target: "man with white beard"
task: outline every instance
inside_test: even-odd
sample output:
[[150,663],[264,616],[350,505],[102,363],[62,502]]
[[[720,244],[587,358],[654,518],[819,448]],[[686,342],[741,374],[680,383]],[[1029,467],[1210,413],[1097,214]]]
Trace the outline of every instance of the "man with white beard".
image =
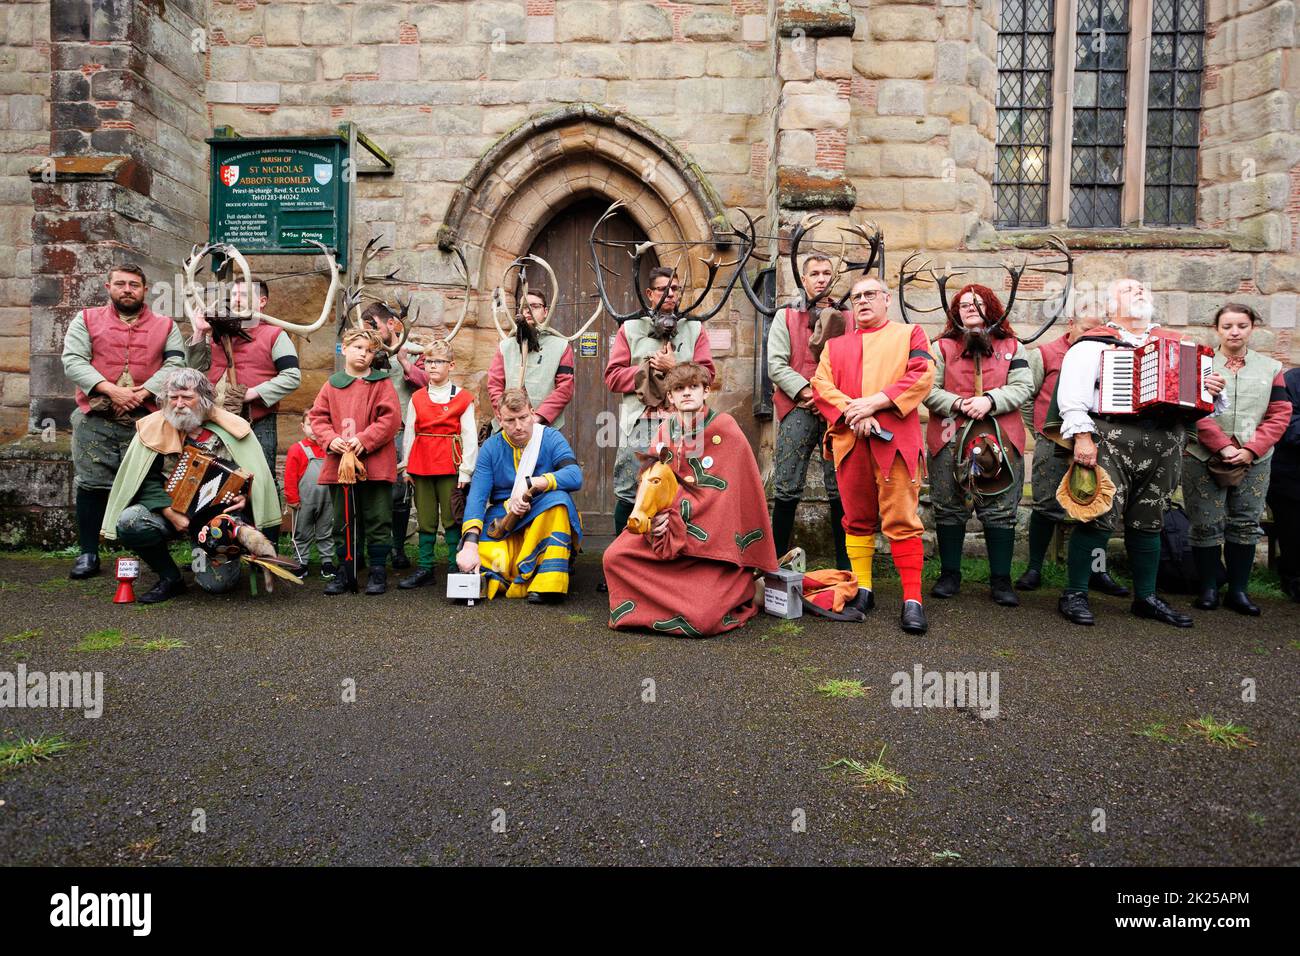
[[[1153,338],[1181,338],[1153,322],[1154,303],[1144,283],[1127,277],[1113,283],[1108,297],[1107,322],[1082,334],[1066,351],[1056,389],[1061,441],[1072,449],[1074,463],[1089,469],[1099,465],[1116,485],[1112,508],[1091,520],[1080,522],[1071,533],[1068,545],[1067,584],[1059,603],[1060,613],[1073,624],[1092,625],[1095,621],[1087,599],[1091,572],[1103,570],[1108,540],[1122,518],[1125,544],[1134,582],[1133,615],[1183,628],[1192,627],[1192,618],[1175,610],[1155,593],[1164,514],[1180,481],[1186,418],[1158,406],[1136,414],[1113,416],[1098,414],[1101,353],[1108,348],[1137,348]],[[1215,413],[1223,409],[1224,377],[1212,372],[1206,379],[1206,389],[1215,399]]]
[[[187,590],[179,569],[169,552],[169,541],[182,536],[193,537],[201,526],[221,511],[230,512],[263,530],[279,526],[281,519],[279,497],[261,447],[248,421],[215,406],[213,388],[203,371],[181,367],[165,377],[159,397],[163,408],[137,421],[136,434],[124,456],[111,491],[101,533],[106,540],[117,540],[137,553],[160,578],[155,586],[137,599],[146,604],[162,602]],[[244,494],[236,498],[230,505],[190,517],[175,510],[165,485],[184,447],[191,446],[229,466],[243,468],[253,476]]]

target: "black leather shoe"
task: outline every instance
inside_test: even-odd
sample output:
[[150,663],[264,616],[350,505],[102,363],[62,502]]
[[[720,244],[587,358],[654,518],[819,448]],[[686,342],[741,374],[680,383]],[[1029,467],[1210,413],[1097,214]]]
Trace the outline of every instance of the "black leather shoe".
[[74,580],[81,580],[96,576],[101,573],[101,563],[98,553],[83,553],[77,557],[68,577]]
[[910,600],[903,603],[900,618],[902,628],[906,633],[915,634],[924,634],[928,629],[928,621],[922,605],[919,601]]
[[364,593],[369,596],[384,594],[387,589],[387,569],[382,565],[375,565],[370,568],[369,577]]
[[346,593],[352,590],[352,579],[346,567],[341,567],[324,590],[324,594],[334,596]]
[[990,578],[990,595],[993,601],[1001,606],[1010,607],[1018,607],[1020,602],[1014,590],[1009,576],[996,576]]
[[875,603],[873,590],[859,587],[857,597],[850,603],[864,614],[874,609]]
[[1085,626],[1091,626],[1095,624],[1095,617],[1090,608],[1087,593],[1075,591],[1063,593],[1058,602],[1058,609],[1061,615],[1072,623]]
[[333,578],[338,572],[338,568],[332,563],[323,563],[320,570],[321,576],[325,578]]
[[929,593],[932,597],[947,599],[955,596],[960,592],[961,578],[961,572],[943,571]]
[[398,585],[400,589],[412,589],[433,584],[435,581],[435,571],[431,568],[418,568],[415,572],[401,580]]
[[1209,611],[1216,610],[1220,605],[1219,591],[1217,587],[1203,589],[1200,593],[1198,597],[1192,602],[1192,606],[1198,610]]
[[1114,597],[1130,597],[1130,589],[1112,578],[1108,572],[1096,572],[1091,575],[1089,585],[1090,590]]
[[542,604],[553,605],[562,603],[565,599],[566,595],[562,593],[550,592],[543,593],[533,592],[528,592],[526,599],[527,603],[540,605]]
[[411,568],[411,562],[403,549],[391,551],[391,565],[394,570],[405,570]]
[[288,569],[291,573],[300,578],[305,576],[309,571],[309,566],[306,564],[300,564]]
[[1247,593],[1240,591],[1229,591],[1224,598],[1222,605],[1238,613],[1249,616],[1261,616],[1261,609],[1251,601]]
[[188,588],[182,578],[171,579],[161,578],[151,590],[139,596],[137,602],[143,604],[154,604],[163,602],[184,593]]
[[1147,597],[1133,600],[1131,607],[1132,613],[1139,618],[1154,620],[1180,628],[1189,628],[1193,626],[1193,621],[1191,617],[1176,611],[1166,602],[1157,595],[1151,595]]
[[1027,569],[1016,581],[1014,586],[1017,590],[1028,591],[1038,590],[1041,586],[1042,581],[1040,571],[1031,569]]

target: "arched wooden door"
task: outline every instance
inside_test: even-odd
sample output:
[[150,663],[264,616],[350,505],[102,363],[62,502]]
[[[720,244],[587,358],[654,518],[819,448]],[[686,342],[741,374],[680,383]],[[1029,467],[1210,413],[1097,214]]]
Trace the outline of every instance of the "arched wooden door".
[[[606,313],[588,330],[597,334],[595,348],[584,351],[580,339],[573,343],[575,362],[575,388],[562,431],[576,453],[584,474],[584,488],[575,498],[587,533],[610,534],[614,499],[613,473],[617,438],[617,399],[606,390],[603,379],[611,344],[617,332],[617,324]],[[550,262],[560,285],[560,300],[552,308],[552,327],[571,335],[590,316],[598,301],[588,239],[596,223],[611,201],[600,197],[586,197],[564,208],[539,232],[529,251]],[[631,260],[626,246],[612,247],[596,245],[612,305],[623,312],[634,310],[636,301],[630,270]],[[648,237],[622,210],[603,224],[600,237],[612,240],[642,242]],[[645,289],[649,271],[658,264],[652,250],[642,261],[640,281]]]

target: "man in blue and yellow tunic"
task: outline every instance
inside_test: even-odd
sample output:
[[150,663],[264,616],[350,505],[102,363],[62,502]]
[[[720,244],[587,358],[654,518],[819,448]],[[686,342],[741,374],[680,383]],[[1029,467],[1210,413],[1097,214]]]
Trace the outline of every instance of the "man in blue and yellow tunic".
[[582,525],[571,495],[582,487],[582,472],[573,451],[560,432],[537,421],[526,391],[510,388],[502,394],[498,408],[502,430],[483,443],[467,495],[457,566],[462,573],[483,573],[487,580],[487,599],[503,593],[509,598],[527,597],[529,603],[560,603],[568,592],[571,557],[581,543]]

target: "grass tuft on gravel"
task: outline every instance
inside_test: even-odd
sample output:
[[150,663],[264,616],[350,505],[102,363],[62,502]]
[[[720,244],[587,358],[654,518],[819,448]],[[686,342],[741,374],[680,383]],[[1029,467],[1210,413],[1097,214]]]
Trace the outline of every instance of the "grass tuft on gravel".
[[162,651],[189,647],[188,643],[176,638],[162,637],[157,639],[147,640],[138,640],[132,644],[137,649],[146,652]]
[[841,758],[822,769],[829,770],[841,767],[860,778],[858,784],[867,789],[882,790],[904,796],[908,791],[906,778],[883,764],[883,757],[886,747],[882,745],[882,750],[876,759],[865,764],[852,758]]
[[945,850],[931,853],[931,859],[936,862],[945,862],[959,860],[961,859],[961,853],[951,850]]
[[1192,734],[1199,736],[1212,746],[1218,746],[1227,749],[1243,749],[1256,746],[1256,742],[1248,738],[1249,728],[1230,721],[1219,721],[1211,715],[1204,715],[1195,720],[1187,722],[1186,727]]
[[0,773],[29,764],[50,760],[87,744],[68,741],[61,733],[39,737],[15,739],[0,741]]
[[1164,743],[1175,743],[1176,739],[1171,732],[1171,726],[1165,722],[1154,721],[1141,725],[1130,732],[1136,736],[1141,736]]
[[828,679],[816,688],[817,692],[825,696],[833,698],[860,698],[865,697],[867,688],[858,680]]
[[127,643],[127,638],[119,629],[105,629],[85,635],[72,650],[82,652],[95,652],[120,648]]
[[22,632],[5,637],[0,643],[9,644],[14,644],[39,637],[42,632],[38,627],[37,629],[29,629]]

